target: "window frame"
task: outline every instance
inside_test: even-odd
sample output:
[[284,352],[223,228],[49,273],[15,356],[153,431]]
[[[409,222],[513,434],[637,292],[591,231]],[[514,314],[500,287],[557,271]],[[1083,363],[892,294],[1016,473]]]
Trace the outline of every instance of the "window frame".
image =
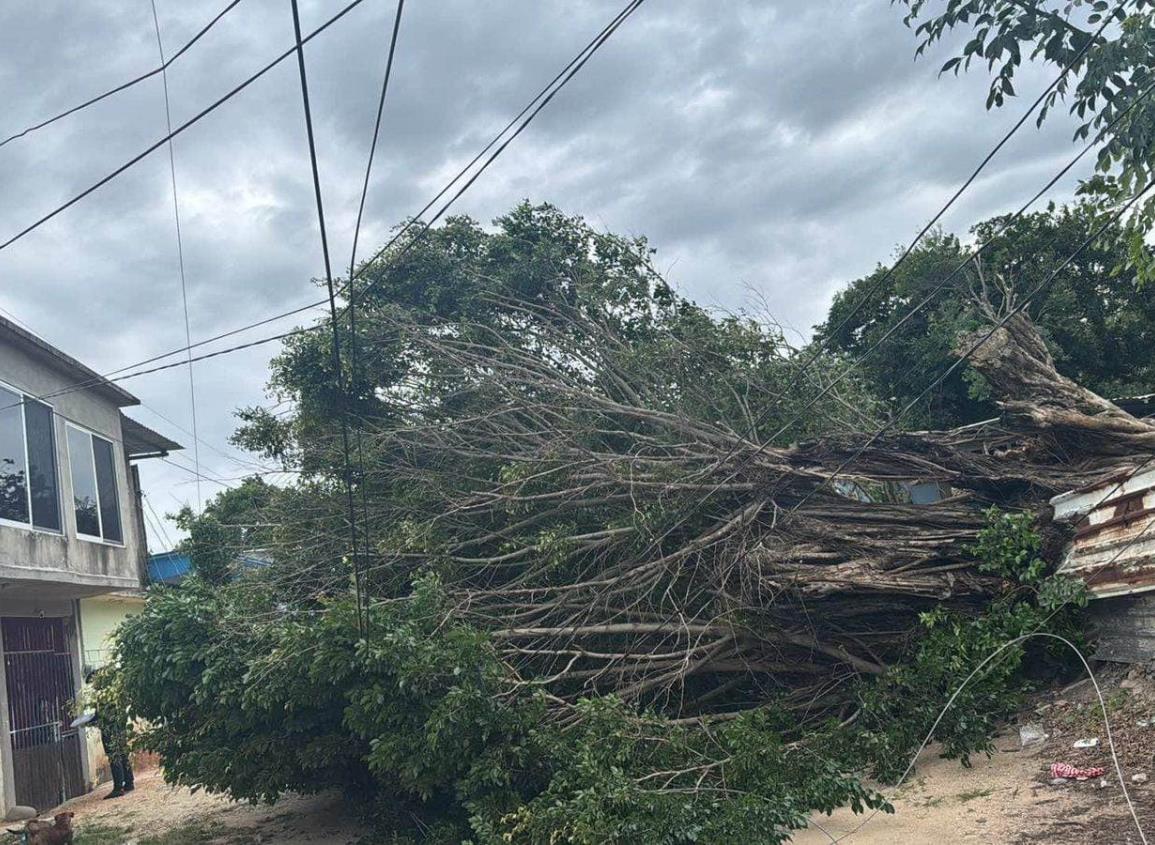
[[[0,381],[1,388],[20,397],[21,438],[22,438],[26,478],[25,484],[29,521],[25,523],[0,517],[0,526],[20,529],[60,537],[66,536],[64,517],[59,461],[59,447],[55,423],[57,416],[55,408],[52,404],[31,396],[25,391],[5,381]],[[29,400],[36,401],[50,409],[52,416],[51,431],[54,457],[56,458],[56,502],[60,525],[58,530],[35,525],[32,508],[32,497],[28,443],[26,404]]]
[[119,548],[126,548],[125,540],[116,541],[80,532],[76,522],[76,511],[71,446],[68,442],[67,429],[72,428],[90,438],[91,465],[97,496],[96,513],[100,532],[103,536],[104,530],[98,475],[96,467],[95,450],[91,440],[96,438],[109,443],[112,454],[114,492],[116,497],[117,512],[121,523],[121,535],[125,537],[124,516],[119,486],[120,477],[117,468],[116,440],[105,436],[83,426],[66,419],[65,453],[68,463],[70,492],[72,496],[72,512],[75,535],[78,540]]

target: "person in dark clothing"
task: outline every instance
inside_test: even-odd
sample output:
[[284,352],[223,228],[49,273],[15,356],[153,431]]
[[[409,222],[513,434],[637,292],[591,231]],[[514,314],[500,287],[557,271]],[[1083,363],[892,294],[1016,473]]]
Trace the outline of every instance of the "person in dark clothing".
[[96,715],[91,724],[99,728],[103,747],[109,762],[114,789],[104,798],[112,800],[134,790],[134,777],[129,752],[129,724],[126,709],[120,704],[109,666],[91,672],[88,679],[92,687]]
[[106,799],[116,798],[134,790],[134,776],[127,747],[127,725],[122,723],[119,727],[98,714],[97,723],[101,731],[102,744],[109,761],[113,783],[113,789],[106,797]]

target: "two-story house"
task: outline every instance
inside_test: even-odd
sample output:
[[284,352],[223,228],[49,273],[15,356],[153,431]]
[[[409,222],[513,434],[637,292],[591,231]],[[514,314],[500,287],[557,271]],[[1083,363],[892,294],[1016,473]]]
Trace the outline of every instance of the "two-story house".
[[0,816],[16,805],[28,805],[42,811],[85,791],[94,780],[94,762],[81,732],[71,727],[70,705],[82,684],[84,637],[80,603],[99,596],[139,590],[148,559],[135,462],[181,447],[123,414],[122,408],[140,403],[133,395],[14,323],[0,318],[0,655]]

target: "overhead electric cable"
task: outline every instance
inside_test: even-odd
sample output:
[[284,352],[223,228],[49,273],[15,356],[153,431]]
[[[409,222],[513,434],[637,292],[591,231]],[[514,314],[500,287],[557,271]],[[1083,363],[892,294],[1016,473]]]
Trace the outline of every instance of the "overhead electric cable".
[[[117,168],[21,230],[0,244],[0,251],[8,247],[122,174],[240,93],[294,53],[297,48],[291,47],[253,74],[175,129]],[[303,43],[307,43],[339,20],[365,0],[353,0],[303,39]]]
[[[830,333],[832,337],[880,290],[926,234],[972,184],[998,152],[1022,126],[1048,95],[1082,59],[1096,39],[1090,39],[1068,62],[1059,74],[1036,99],[1012,127],[983,159],[963,184],[923,229],[882,277]],[[722,488],[740,473],[743,467],[760,454],[798,418],[800,413],[771,437],[759,443],[756,451],[747,455],[724,479],[682,511],[666,530],[651,542],[650,548],[654,549],[672,533],[687,517],[700,508]],[[823,350],[820,343],[814,353],[795,374],[786,390],[792,389],[821,356]],[[1020,214],[1077,162],[1094,143],[1091,142],[1037,195],[1020,210]],[[774,403],[769,403],[751,424],[750,437],[756,436],[759,427],[778,406]],[[735,442],[722,457],[714,461],[714,466],[722,466],[737,454],[740,443]],[[1139,101],[1152,92],[1152,85],[1112,122],[1111,126],[1123,118]],[[1104,20],[1095,36],[1101,34],[1109,22],[1109,18]],[[930,299],[926,299],[915,308],[920,310]],[[880,343],[895,330],[897,326],[888,331]],[[1097,136],[1101,138],[1109,127],[1105,127]],[[828,388],[820,393],[818,398],[828,392]],[[913,312],[903,318],[903,322],[911,316]],[[878,347],[877,343],[866,355]]]
[[[163,43],[156,4],[156,0],[150,0],[158,50],[161,62],[161,75],[163,87],[166,125],[168,136],[168,151],[179,275],[186,344],[192,346],[183,243],[172,131],[171,105]],[[190,399],[190,406],[194,459],[197,475],[196,488],[198,509],[204,505],[200,481],[200,439],[197,433],[198,429],[196,391],[190,348],[186,357]]]
[[[891,428],[925,396],[939,385],[953,372],[964,363],[999,330],[1015,316],[1025,310],[1034,298],[1045,287],[1080,254],[1103,234],[1109,226],[1116,222],[1155,186],[1155,180],[1148,183],[1117,211],[1113,213],[1070,255],[1047,277],[1032,289],[1023,300],[992,326],[989,331],[976,341],[948,367],[925,387],[921,392],[903,407],[849,457],[840,464],[826,479],[826,483],[831,483],[852,463]],[[791,508],[789,513],[794,513],[813,496],[817,486]]]
[[[642,0],[632,0],[563,68],[462,168],[419,210],[409,220],[379,251],[353,275],[358,278],[363,275],[368,264],[377,259],[395,244],[413,226],[509,132],[544,97],[553,89],[562,87],[572,79],[575,66],[601,47],[609,34],[636,9]],[[323,298],[230,330],[194,343],[194,349],[325,305],[328,300]],[[142,366],[185,352],[183,347],[110,371],[107,376],[115,375],[138,366]],[[536,112],[525,121],[523,128],[536,116]],[[439,218],[451,205],[451,201],[439,213]]]
[[[845,366],[824,388],[772,434],[762,442],[749,458],[757,457],[809,411],[818,402],[861,365],[908,321],[915,316],[939,294],[961,272],[1004,235],[1016,221],[1079,162],[1099,141],[1092,140],[1025,203],[1003,221],[998,230],[962,260],[916,304],[909,309],[897,322],[886,330],[873,344]],[[1155,91],[1154,81],[1122,112],[1103,131],[1105,132],[1125,118],[1130,111]]]
[[[429,202],[418,217],[435,204],[468,170],[471,165],[477,161],[503,137],[508,128],[524,115],[548,93],[550,99],[571,80],[594,52],[599,49],[623,21],[639,7],[644,0],[631,0],[591,42],[536,96],[529,102],[509,125],[484,147],[482,151]],[[116,369],[47,394],[40,398],[47,398],[109,382],[117,382],[186,365],[185,360],[144,369],[134,369],[186,352],[188,347],[183,346]],[[309,333],[321,328],[319,324],[291,330],[195,356],[190,360],[197,362],[297,336]],[[198,341],[190,346],[194,349],[303,312],[326,304],[328,299],[322,299]],[[356,0],[305,39],[305,43],[363,0]],[[540,106],[521,125],[519,132],[525,128],[541,110]],[[450,205],[464,193],[464,189],[440,210],[439,216],[443,215]],[[373,259],[377,258],[398,239],[399,233]],[[509,144],[505,144],[486,164],[491,163]],[[363,264],[357,275],[362,275],[367,264]],[[427,227],[415,240],[428,232]]]
[[[298,0],[290,0],[294,27],[301,93],[323,259],[331,322],[331,354],[334,380],[338,391],[347,404],[347,394],[344,387],[340,349],[340,341],[335,288],[333,280],[319,171],[313,127],[298,5]],[[356,517],[352,480],[352,472],[347,414],[347,406],[340,411],[344,478],[357,609],[358,632],[364,637],[365,627]]]
[[[389,87],[405,0],[398,0],[380,94],[378,101],[373,133],[368,156],[352,241],[348,278],[351,292],[355,278],[357,250],[374,159],[380,132],[385,103]],[[358,485],[361,496],[362,520],[362,532],[364,536],[364,545],[367,552],[373,549],[373,545],[367,493],[362,427],[358,426],[356,432],[356,444],[358,468]],[[348,309],[350,336],[350,398],[354,387],[359,385],[358,374],[359,343],[357,333],[355,304],[351,301]]]
[[[1062,69],[1059,75],[1046,87],[980,162],[974,170],[943,206],[924,226],[877,282],[873,284],[857,303],[828,334],[828,338],[834,336],[849,323],[886,283],[907,259],[922,240],[971,186],[1001,150],[1026,122],[1057,86],[1062,85],[1068,74],[1083,58],[1110,22],[1112,16],[1106,16],[1096,33],[1072,57]],[[823,349],[820,343],[814,353],[796,374],[788,389],[793,388],[821,356]],[[755,436],[757,428],[774,408],[767,407],[751,429],[751,436]]]
[[229,12],[239,4],[242,0],[233,0],[216,15],[167,61],[162,58],[162,65],[132,79],[51,117],[0,140],[0,147],[91,106],[105,99],[134,86],[164,71],[186,52]]

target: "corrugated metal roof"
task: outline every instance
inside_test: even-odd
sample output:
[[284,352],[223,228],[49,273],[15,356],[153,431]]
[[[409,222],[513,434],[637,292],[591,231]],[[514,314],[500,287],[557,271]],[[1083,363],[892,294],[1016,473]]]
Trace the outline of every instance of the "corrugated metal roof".
[[183,448],[180,444],[170,439],[122,413],[121,418],[122,435],[126,454],[130,459],[135,457],[163,455]]
[[1145,592],[1155,590],[1155,511],[1155,469],[1136,474],[1126,473],[1091,486],[1062,494],[1051,500],[1056,521],[1070,521],[1076,525],[1075,535],[1058,571],[1083,578],[1094,598],[1104,598]]

